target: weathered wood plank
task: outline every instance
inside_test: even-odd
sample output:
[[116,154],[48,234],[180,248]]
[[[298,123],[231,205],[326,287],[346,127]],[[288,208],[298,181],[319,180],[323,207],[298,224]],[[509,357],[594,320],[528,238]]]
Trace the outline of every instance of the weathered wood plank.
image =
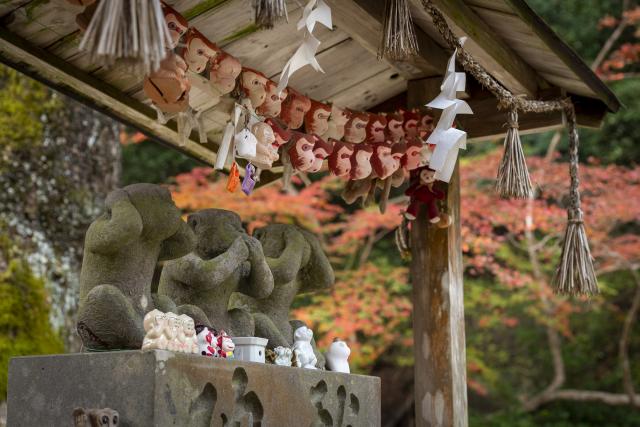
[[[501,38],[468,6],[461,0],[434,0],[434,2],[443,13],[452,29],[457,36],[469,36],[464,48],[487,70],[511,91],[517,94],[524,94],[535,98],[539,89],[545,87],[544,81],[520,56],[507,46]],[[427,15],[421,5],[420,0],[411,0],[415,6],[414,10],[418,10],[422,14]]]
[[149,107],[124,95],[116,89],[93,77],[70,66],[63,60],[38,47],[32,45],[25,40],[4,28],[0,28],[0,60],[5,63],[61,92],[73,97],[91,107],[134,127],[156,140],[208,164],[214,165],[216,156],[214,152],[193,141],[187,141],[186,146],[180,146],[179,139],[174,127],[161,125],[155,119],[155,112]]
[[[377,55],[382,29],[382,18],[384,10],[384,0],[328,0],[333,12],[333,21],[336,26],[346,32],[373,55]],[[391,61],[384,60],[406,78],[414,78],[441,74],[446,64],[447,56],[439,46],[419,28],[415,27],[420,50],[420,54],[405,62]]]
[[[366,50],[353,39],[349,39],[316,55],[318,61],[325,73],[319,73],[309,66],[304,67],[295,73],[289,80],[289,85],[302,93],[315,99],[322,100],[336,94],[352,85],[354,81],[361,81],[388,69],[388,64],[378,61],[376,57]],[[273,78],[276,82],[279,78],[279,74]]]
[[33,2],[17,9],[11,14],[7,28],[14,33],[27,40],[33,45],[41,47],[47,46],[77,29],[75,18],[78,13],[82,12],[83,7],[70,4],[65,0],[50,0],[43,2]]
[[412,224],[411,237],[411,280],[413,290],[414,366],[415,426],[455,426],[464,427],[468,425],[467,411],[466,366],[463,293],[463,278],[460,227],[460,199],[459,166],[457,166],[447,189],[446,208],[454,221],[450,228],[440,229],[430,224],[425,209],[421,209],[419,216]]
[[607,86],[603,81],[598,78],[573,50],[560,39],[557,35],[530,7],[524,0],[504,0],[525,23],[530,26],[533,32],[548,45],[551,49],[593,92],[612,112],[616,112],[621,106],[620,102],[615,95]]
[[407,81],[398,74],[395,69],[388,69],[337,93],[325,99],[340,106],[362,111],[365,111],[374,106],[407,90]]
[[21,7],[26,4],[32,0],[6,0],[1,2],[0,3],[0,18],[2,18],[16,9]]
[[[289,11],[289,22],[283,22],[277,25],[273,29],[254,32],[236,41],[230,43],[225,46],[225,50],[239,59],[244,66],[259,70],[267,76],[275,76],[280,72],[287,61],[293,54],[299,46],[302,34],[296,29],[296,25],[302,14],[302,9],[298,7]],[[325,51],[328,47],[335,46],[350,37],[340,29],[330,30],[321,25],[317,25],[313,33],[321,42],[320,49]]]

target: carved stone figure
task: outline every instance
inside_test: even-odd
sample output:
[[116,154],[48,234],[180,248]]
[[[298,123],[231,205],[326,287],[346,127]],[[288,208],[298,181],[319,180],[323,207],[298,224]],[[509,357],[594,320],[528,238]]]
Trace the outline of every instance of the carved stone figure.
[[[255,235],[262,244],[268,265],[273,274],[275,285],[272,293],[267,298],[260,300],[242,297],[238,303],[249,307],[255,320],[255,335],[268,339],[267,348],[273,349],[279,346],[292,348],[294,341],[293,331],[301,326],[305,326],[303,322],[289,319],[290,308],[296,295],[301,293],[330,288],[334,282],[334,272],[317,238],[311,233],[294,225],[272,224],[256,230]],[[317,351],[318,367],[324,367],[324,357]]]
[[307,172],[318,172],[321,170],[324,160],[332,153],[333,149],[333,145],[325,141],[321,138],[314,134],[312,138],[315,142],[313,147],[313,151],[314,159],[312,164],[307,170]]
[[266,99],[267,91],[266,85],[268,81],[267,77],[263,74],[255,70],[243,67],[240,79],[240,86],[244,95],[251,103],[250,108],[254,110],[262,105]]
[[223,329],[233,336],[254,336],[254,331],[252,315],[240,309],[228,310],[230,296],[235,291],[257,298],[264,298],[270,295],[274,287],[274,278],[265,260],[260,241],[246,234],[239,216],[232,212],[219,209],[206,209],[190,215],[187,222],[197,238],[194,251],[178,259],[166,263],[160,276],[159,294],[169,297],[178,305],[178,311],[191,316],[197,324],[210,325]]
[[107,196],[105,213],[91,224],[85,236],[84,255],[80,280],[79,310],[77,328],[85,347],[96,349],[140,349],[144,337],[143,316],[156,307],[163,311],[170,301],[151,295],[151,283],[157,262],[181,257],[192,250],[194,245],[194,235],[185,222],[181,218],[168,190],[160,186],[152,184],[134,184],[112,192]]
[[234,57],[224,51],[220,51],[210,62],[210,82],[215,91],[220,95],[228,94],[235,88],[237,79],[242,69],[240,62]]
[[338,107],[334,104],[331,108],[331,114],[328,123],[328,129],[326,133],[319,135],[326,140],[333,139],[337,140],[341,140],[344,136],[345,129],[345,125],[348,121],[349,117],[347,110]]
[[311,102],[309,98],[290,88],[288,88],[288,95],[282,104],[281,112],[279,116],[289,129],[297,129],[301,127],[304,121],[305,115],[311,108]]
[[118,412],[110,408],[96,409],[75,408],[73,412],[74,427],[115,427],[119,425],[119,416]]
[[348,361],[351,351],[350,349],[344,341],[336,339],[330,346],[329,349],[325,355],[328,369],[335,372],[351,373]]
[[332,107],[326,104],[311,99],[311,107],[305,116],[304,123],[306,132],[311,134],[322,135],[328,131],[329,127],[328,121],[332,111]]
[[333,144],[333,150],[328,159],[328,166],[331,173],[336,176],[345,177],[350,175],[351,167],[351,157],[354,150],[354,146],[353,144],[335,140],[330,140]]
[[164,16],[165,21],[169,30],[169,33],[171,37],[171,42],[168,48],[173,49],[177,47],[181,37],[187,32],[188,28],[188,21],[180,14],[174,9],[163,2],[162,5],[162,9]]
[[296,355],[296,366],[301,368],[312,369],[316,369],[317,359],[311,344],[313,337],[313,331],[304,325],[295,330],[294,335],[293,353]]
[[279,95],[277,91],[277,84],[269,79],[266,84],[266,97],[262,105],[257,108],[257,113],[265,117],[274,118],[280,115],[282,103],[287,97],[289,91],[285,88]]
[[220,49],[192,26],[187,32],[185,41],[186,47],[182,50],[181,55],[188,66],[189,70],[198,74],[204,71],[207,65],[218,53]]

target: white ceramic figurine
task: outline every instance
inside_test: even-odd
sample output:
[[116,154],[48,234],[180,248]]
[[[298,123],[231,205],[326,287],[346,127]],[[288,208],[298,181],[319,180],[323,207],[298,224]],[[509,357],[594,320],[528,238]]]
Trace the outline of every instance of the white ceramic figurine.
[[296,356],[296,366],[309,369],[316,369],[317,358],[311,345],[311,341],[313,338],[313,331],[303,325],[294,332],[294,339],[293,352]]
[[337,372],[350,373],[350,369],[348,361],[351,350],[344,341],[336,339],[330,346],[329,349],[325,355],[327,366],[331,371]]

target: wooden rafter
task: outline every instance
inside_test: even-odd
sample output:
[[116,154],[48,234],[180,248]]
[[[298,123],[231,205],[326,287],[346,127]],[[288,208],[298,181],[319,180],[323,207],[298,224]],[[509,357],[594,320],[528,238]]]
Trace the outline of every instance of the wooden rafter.
[[[363,47],[373,54],[377,55],[382,32],[384,7],[384,0],[328,0],[327,3],[331,6],[333,19],[336,26],[347,33]],[[413,79],[421,77],[440,75],[445,67],[447,62],[448,56],[441,47],[419,28],[416,26],[416,34],[420,51],[419,55],[404,62],[384,60],[406,79]]]
[[[469,37],[464,47],[478,62],[511,91],[516,94],[523,94],[536,99],[539,89],[545,89],[547,85],[537,72],[533,69],[498,36],[492,30],[463,0],[433,0],[434,4],[444,13],[449,24],[456,35]],[[417,10],[425,15],[421,0],[411,0]]]
[[119,120],[124,123],[133,125],[148,136],[209,165],[213,165],[216,158],[216,153],[198,143],[190,140],[181,145],[179,136],[173,123],[164,126],[155,120],[155,111],[150,107],[124,95],[118,90],[104,82],[70,65],[65,61],[41,48],[32,45],[25,40],[4,28],[0,28],[0,61],[91,107]]

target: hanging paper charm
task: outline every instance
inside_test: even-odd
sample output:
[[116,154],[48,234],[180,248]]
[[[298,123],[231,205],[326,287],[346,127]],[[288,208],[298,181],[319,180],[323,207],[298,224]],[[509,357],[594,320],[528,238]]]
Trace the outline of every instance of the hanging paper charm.
[[331,8],[322,0],[310,0],[304,9],[302,17],[297,24],[297,30],[305,29],[305,33],[303,42],[285,65],[282,71],[278,85],[278,93],[282,92],[287,85],[291,75],[298,70],[306,65],[310,65],[317,71],[324,72],[315,57],[320,41],[313,36],[313,31],[317,22],[332,30]]
[[[455,167],[459,149],[466,149],[466,132],[452,127],[457,114],[473,114],[472,110],[464,100],[457,99],[457,92],[464,91],[466,83],[466,76],[464,72],[455,72],[456,49],[449,60],[441,92],[436,98],[425,106],[443,110],[442,114],[435,128],[426,142],[436,146],[430,157],[429,165],[435,172],[435,178],[448,183]],[[464,44],[465,38],[460,38],[460,45]]]

